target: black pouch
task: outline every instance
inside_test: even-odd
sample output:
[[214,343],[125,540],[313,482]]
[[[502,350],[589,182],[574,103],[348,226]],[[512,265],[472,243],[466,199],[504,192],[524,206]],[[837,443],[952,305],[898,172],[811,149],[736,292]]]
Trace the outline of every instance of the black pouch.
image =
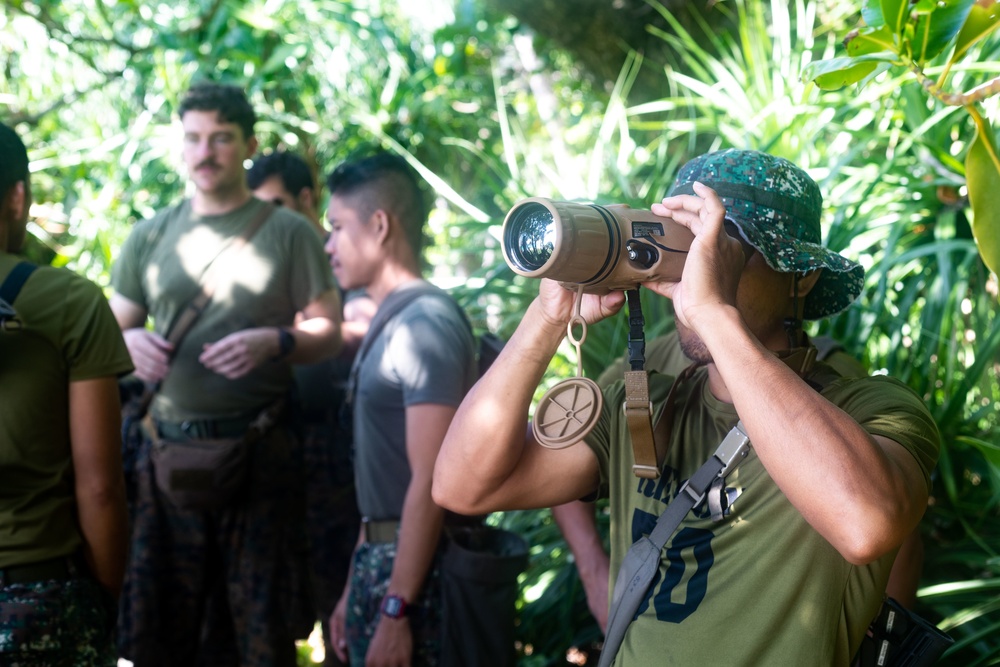
[[514,647],[515,605],[519,592],[517,578],[528,564],[528,546],[524,539],[512,532],[488,526],[446,527],[447,542],[442,560],[441,573],[443,612],[442,667],[513,667],[517,660]]
[[878,614],[869,627],[853,665],[857,667],[926,667],[934,664],[954,641],[951,637],[924,619],[905,608],[892,598],[886,598]]

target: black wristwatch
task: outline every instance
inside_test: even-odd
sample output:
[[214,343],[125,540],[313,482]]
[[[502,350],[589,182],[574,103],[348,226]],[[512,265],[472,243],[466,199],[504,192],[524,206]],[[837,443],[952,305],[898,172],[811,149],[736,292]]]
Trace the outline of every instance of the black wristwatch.
[[279,361],[285,358],[294,350],[296,343],[296,338],[292,333],[283,327],[278,327],[279,339],[279,353],[272,358],[273,361]]
[[389,594],[384,597],[381,604],[380,611],[383,616],[394,619],[399,619],[410,614],[411,608],[404,598],[398,595]]

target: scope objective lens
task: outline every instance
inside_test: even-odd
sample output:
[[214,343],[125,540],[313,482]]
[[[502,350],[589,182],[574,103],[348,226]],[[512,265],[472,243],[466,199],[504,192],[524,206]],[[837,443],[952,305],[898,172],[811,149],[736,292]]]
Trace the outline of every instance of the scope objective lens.
[[556,223],[552,212],[540,203],[529,203],[521,206],[507,226],[505,244],[511,261],[523,271],[537,271],[550,259],[555,248],[556,232]]

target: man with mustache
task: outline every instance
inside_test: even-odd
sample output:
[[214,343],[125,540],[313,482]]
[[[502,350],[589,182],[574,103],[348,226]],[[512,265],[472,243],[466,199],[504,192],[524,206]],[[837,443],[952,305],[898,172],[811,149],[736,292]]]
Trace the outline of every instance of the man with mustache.
[[[258,148],[253,129],[255,114],[243,91],[233,86],[201,82],[190,89],[180,104],[184,158],[194,195],[138,224],[124,245],[113,269],[111,307],[124,334],[138,377],[156,388],[147,435],[158,443],[153,453],[165,457],[194,440],[238,439],[252,430],[263,435],[244,444],[249,461],[237,494],[217,508],[188,507],[173,493],[175,478],[156,473],[165,458],[139,457],[133,524],[133,540],[120,621],[122,655],[138,665],[234,664],[232,655],[214,663],[201,631],[206,602],[221,577],[241,665],[295,665],[294,630],[285,606],[294,561],[305,557],[304,499],[296,461],[298,444],[281,415],[273,427],[256,426],[278,413],[292,384],[291,363],[313,362],[334,355],[340,344],[340,300],[318,234],[304,217],[252,197],[243,164]],[[179,343],[169,341],[169,333],[208,281],[212,297]],[[260,225],[251,236],[246,229]]]

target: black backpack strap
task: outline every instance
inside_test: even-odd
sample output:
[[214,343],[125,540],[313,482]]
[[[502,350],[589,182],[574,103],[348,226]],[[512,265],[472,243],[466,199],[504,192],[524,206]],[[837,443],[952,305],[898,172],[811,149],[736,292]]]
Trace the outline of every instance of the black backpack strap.
[[0,299],[1,299],[12,305],[19,294],[21,289],[27,280],[38,266],[28,261],[22,261],[15,266],[8,275],[0,287]]
[[[441,289],[429,283],[422,283],[414,286],[395,290],[389,293],[380,305],[374,316],[354,358],[349,378],[346,399],[347,404],[353,403],[359,372],[371,345],[388,322],[412,302],[424,296],[435,296],[447,300],[461,310],[457,303]],[[463,319],[468,323],[463,311]]]

